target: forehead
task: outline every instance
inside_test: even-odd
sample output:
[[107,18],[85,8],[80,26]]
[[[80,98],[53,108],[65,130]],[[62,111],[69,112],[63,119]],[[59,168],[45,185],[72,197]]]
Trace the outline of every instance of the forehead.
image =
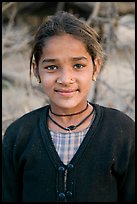
[[72,53],[76,52],[80,53],[85,52],[87,53],[87,49],[85,44],[84,43],[84,42],[79,39],[78,40],[75,36],[68,34],[61,34],[63,35],[59,35],[51,37],[45,41],[45,44],[43,48],[43,52],[47,54],[51,54],[53,55],[54,53],[61,52],[61,51],[66,54],[69,52],[73,52]]

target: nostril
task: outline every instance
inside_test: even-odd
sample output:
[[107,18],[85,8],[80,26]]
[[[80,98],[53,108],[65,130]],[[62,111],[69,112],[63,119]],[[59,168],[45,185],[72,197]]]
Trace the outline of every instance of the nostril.
[[75,80],[71,78],[70,79],[68,78],[63,78],[61,79],[57,79],[56,83],[57,82],[59,84],[71,84],[75,83]]

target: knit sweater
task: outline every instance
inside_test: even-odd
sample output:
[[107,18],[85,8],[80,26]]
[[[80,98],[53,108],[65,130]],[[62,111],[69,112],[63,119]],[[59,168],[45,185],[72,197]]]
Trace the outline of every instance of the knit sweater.
[[[135,148],[134,135],[134,121],[128,116],[118,110],[101,106],[97,104],[92,104],[94,107],[96,112],[96,116],[92,125],[89,129],[79,148],[67,166],[61,160],[53,144],[47,122],[49,105],[40,108],[30,112],[15,121],[8,127],[4,136],[2,154],[3,158],[2,162],[2,201],[5,202],[134,202],[135,187],[134,186],[135,179],[134,172],[134,152]],[[65,179],[66,177],[66,187],[65,184]]]

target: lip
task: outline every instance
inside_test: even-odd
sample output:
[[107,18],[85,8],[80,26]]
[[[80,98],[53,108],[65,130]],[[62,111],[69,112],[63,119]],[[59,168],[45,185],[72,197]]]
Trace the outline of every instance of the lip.
[[65,90],[63,89],[59,90],[61,89],[57,90],[59,89],[55,90],[55,92],[62,96],[69,97],[73,96],[75,94],[79,91],[78,89],[72,90]]

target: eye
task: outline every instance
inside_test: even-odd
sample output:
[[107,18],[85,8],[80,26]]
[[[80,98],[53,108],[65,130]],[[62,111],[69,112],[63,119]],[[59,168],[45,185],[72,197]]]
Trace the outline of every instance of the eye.
[[75,63],[74,68],[79,69],[83,68],[85,66],[81,64],[76,64]]
[[58,69],[58,67],[54,65],[49,65],[51,66],[44,67],[44,69],[50,70],[50,71]]

